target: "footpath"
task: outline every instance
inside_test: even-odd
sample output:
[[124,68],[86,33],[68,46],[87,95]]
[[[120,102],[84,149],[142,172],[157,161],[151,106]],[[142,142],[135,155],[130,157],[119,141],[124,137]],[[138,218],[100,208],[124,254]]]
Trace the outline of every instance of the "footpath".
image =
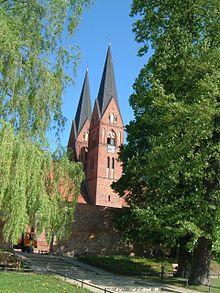
[[198,291],[194,291],[187,289],[174,286],[165,285],[155,282],[149,282],[139,277],[134,277],[124,276],[113,274],[86,264],[79,261],[71,257],[61,256],[55,256],[35,254],[21,253],[15,253],[31,266],[33,270],[39,273],[47,273],[56,275],[68,282],[76,284],[93,292],[113,292],[111,293],[120,292],[124,293],[127,292],[163,292],[186,293],[198,293]]

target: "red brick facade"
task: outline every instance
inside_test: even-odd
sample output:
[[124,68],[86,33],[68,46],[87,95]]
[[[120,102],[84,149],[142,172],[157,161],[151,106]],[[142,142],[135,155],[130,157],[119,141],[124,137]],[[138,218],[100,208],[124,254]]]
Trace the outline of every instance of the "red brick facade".
[[[112,182],[118,180],[121,176],[122,172],[122,168],[118,159],[118,153],[120,145],[124,143],[124,128],[117,98],[114,76],[114,72],[113,67],[110,48],[109,47],[98,96],[94,104],[92,115],[90,120],[85,118],[90,115],[87,115],[86,111],[90,112],[88,109],[89,100],[90,98],[88,80],[88,70],[85,79],[87,84],[84,83],[78,109],[82,108],[85,104],[83,111],[77,110],[77,114],[72,127],[69,143],[69,147],[73,150],[73,159],[83,162],[86,178],[84,193],[86,188],[87,196],[80,194],[78,202],[87,202],[91,204],[103,206],[120,208],[124,205],[124,201],[112,190],[111,186]],[[81,128],[74,132],[74,125],[87,119]]]
[[99,120],[97,113],[97,105],[95,104],[92,116],[89,135],[88,161],[86,174],[89,190],[94,204],[104,206],[118,207],[121,208],[123,203],[122,199],[119,198],[117,194],[115,194],[111,187],[112,182],[118,180],[122,173],[122,168],[118,159],[119,146],[124,142],[124,129],[123,124],[117,104],[114,98],[112,98],[103,115]]

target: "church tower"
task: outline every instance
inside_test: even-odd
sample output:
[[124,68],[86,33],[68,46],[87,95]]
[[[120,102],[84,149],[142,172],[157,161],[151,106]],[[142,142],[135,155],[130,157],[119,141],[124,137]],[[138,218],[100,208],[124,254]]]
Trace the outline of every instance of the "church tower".
[[97,99],[96,98],[91,120],[89,132],[88,157],[88,161],[86,175],[87,184],[91,199],[93,204],[98,205],[114,207],[122,207],[123,201],[117,194],[115,194],[111,187],[112,182],[118,180],[121,176],[122,172],[122,168],[117,159],[120,145],[123,144],[124,138],[124,128],[118,102],[112,58],[111,49],[109,45],[108,49],[100,86]]
[[87,166],[88,143],[90,122],[91,116],[91,104],[90,93],[88,73],[88,68],[86,72],[81,93],[79,102],[75,117],[72,123],[72,126],[68,144],[68,149],[72,150],[72,156],[73,160],[77,161],[81,161],[84,165],[84,169],[86,172]]

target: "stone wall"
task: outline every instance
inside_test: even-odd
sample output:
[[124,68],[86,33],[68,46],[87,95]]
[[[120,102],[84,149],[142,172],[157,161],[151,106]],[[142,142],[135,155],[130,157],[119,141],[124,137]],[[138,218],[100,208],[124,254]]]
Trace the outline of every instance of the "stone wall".
[[125,244],[117,230],[114,228],[113,224],[115,216],[120,215],[122,209],[113,208],[100,206],[96,206],[87,204],[80,204],[78,203],[76,207],[75,214],[75,221],[73,225],[73,232],[69,240],[63,241],[58,243],[55,248],[56,251],[62,253],[67,253],[71,255],[86,255],[84,254],[92,255],[101,254],[105,255],[118,254],[129,254],[129,247]]

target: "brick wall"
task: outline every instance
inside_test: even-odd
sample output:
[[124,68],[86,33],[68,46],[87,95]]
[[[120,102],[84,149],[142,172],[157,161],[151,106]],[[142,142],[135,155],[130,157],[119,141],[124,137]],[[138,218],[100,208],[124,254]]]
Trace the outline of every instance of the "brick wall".
[[69,240],[63,241],[59,243],[55,249],[62,253],[68,253],[71,255],[99,254],[110,255],[121,254],[125,254],[129,253],[129,248],[130,247],[126,246],[119,233],[117,232],[112,223],[115,215],[121,213],[122,209],[113,208],[100,206],[96,206],[87,204],[80,204],[78,203],[76,207],[75,214],[75,221],[73,225],[73,232]]

